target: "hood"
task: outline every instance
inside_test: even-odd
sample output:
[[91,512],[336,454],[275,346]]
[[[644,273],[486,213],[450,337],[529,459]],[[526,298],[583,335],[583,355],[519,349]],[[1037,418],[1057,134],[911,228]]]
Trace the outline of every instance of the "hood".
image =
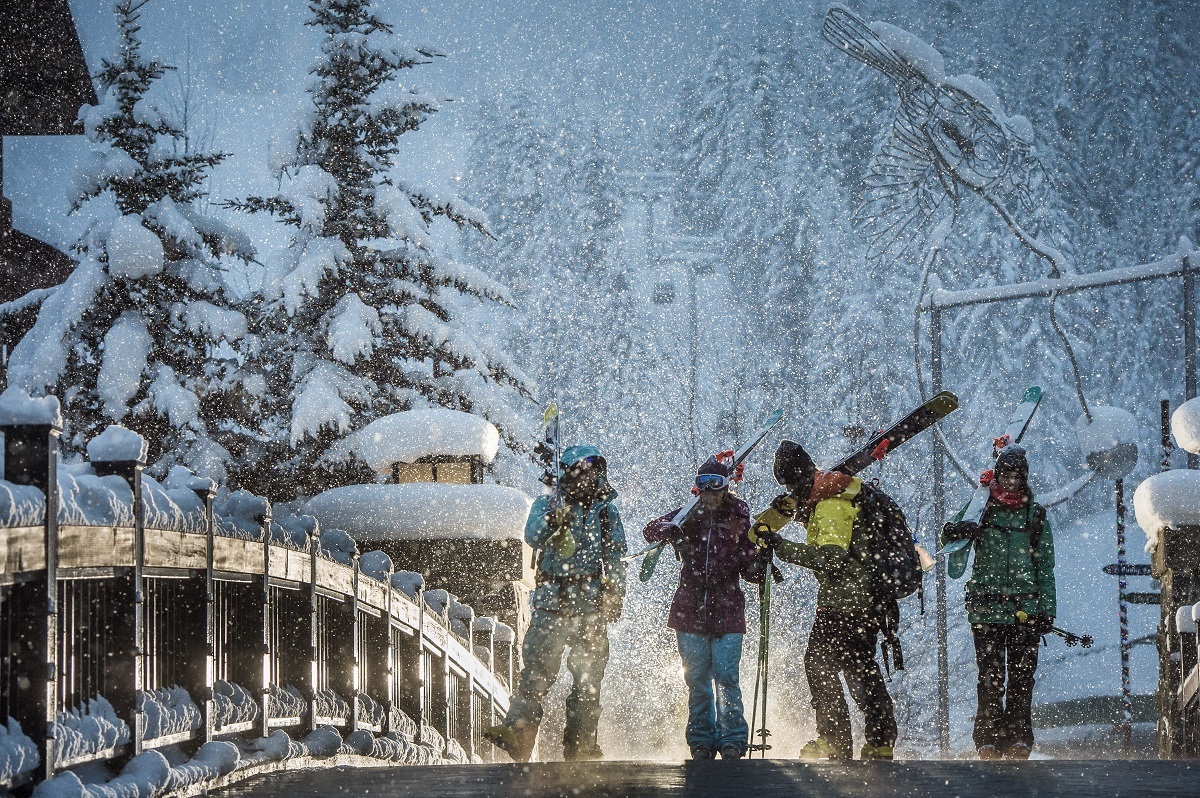
[[588,457],[598,457],[604,459],[598,448],[590,444],[580,444],[571,446],[564,450],[561,456],[561,462],[563,466],[569,467],[582,460]]

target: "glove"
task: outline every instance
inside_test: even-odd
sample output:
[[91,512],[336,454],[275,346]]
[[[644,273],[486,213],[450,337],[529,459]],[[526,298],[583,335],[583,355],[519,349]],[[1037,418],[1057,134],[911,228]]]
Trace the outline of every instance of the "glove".
[[547,512],[545,516],[545,522],[547,527],[554,529],[558,529],[569,526],[573,520],[571,511],[569,507],[564,506]]
[[777,496],[772,500],[770,505],[772,509],[784,516],[794,519],[797,508],[797,502],[794,496],[788,492]]
[[1031,619],[1035,627],[1036,635],[1043,636],[1050,634],[1055,621],[1055,617],[1044,613],[1038,613]]
[[783,536],[777,532],[771,531],[769,527],[763,523],[753,529],[759,545],[773,550],[784,540]]
[[608,579],[604,579],[602,583],[601,605],[600,612],[602,621],[607,624],[617,622],[621,617],[623,610],[623,595],[618,592],[614,584]]
[[971,521],[960,521],[945,524],[943,531],[946,539],[950,541],[956,540],[967,539],[977,540],[981,539],[983,532],[982,528],[978,523]]

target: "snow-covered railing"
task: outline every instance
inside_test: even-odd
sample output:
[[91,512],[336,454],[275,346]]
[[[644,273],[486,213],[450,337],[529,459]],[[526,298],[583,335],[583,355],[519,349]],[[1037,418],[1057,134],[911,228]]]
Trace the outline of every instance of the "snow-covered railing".
[[919,310],[944,310],[972,305],[1039,297],[1047,298],[1057,295],[1065,295],[1098,288],[1182,276],[1189,271],[1193,274],[1200,270],[1199,258],[1193,251],[1176,253],[1147,264],[1065,276],[1057,279],[1045,279],[971,289],[949,290],[941,288],[934,275],[930,278],[932,289],[926,293]]
[[[408,572],[393,573],[390,559],[376,551],[360,555],[353,541],[307,517],[273,518],[270,502],[242,491],[228,491],[177,468],[160,483],[143,474],[144,441],[126,430],[111,428],[89,448],[90,461],[64,465],[57,452],[61,419],[54,413],[0,414],[6,456],[0,488],[0,636],[20,640],[19,653],[0,659],[0,718],[11,718],[0,733],[0,790],[25,781],[51,778],[83,763],[121,758],[165,768],[164,784],[190,784],[203,773],[227,774],[251,763],[292,757],[360,755],[398,763],[478,760],[494,756],[479,734],[507,709],[515,641],[509,628],[446,596],[437,619],[425,599],[423,579]],[[185,774],[149,755],[164,746],[198,749]],[[223,748],[217,741],[237,736],[260,741]]]

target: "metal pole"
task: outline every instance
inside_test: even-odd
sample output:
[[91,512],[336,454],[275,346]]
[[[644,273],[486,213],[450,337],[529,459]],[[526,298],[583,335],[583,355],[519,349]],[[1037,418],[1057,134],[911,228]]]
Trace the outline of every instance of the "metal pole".
[[693,471],[699,467],[695,416],[697,403],[699,354],[697,341],[698,333],[696,267],[695,263],[688,262],[689,304],[689,336],[690,370],[689,410],[688,417]]
[[1170,470],[1171,466],[1171,455],[1174,447],[1170,435],[1170,399],[1161,399],[1161,405],[1160,422],[1162,455],[1160,465],[1160,471],[1163,472]]
[[[950,752],[949,725],[948,631],[946,595],[946,558],[938,558],[935,567],[936,591],[935,607],[937,650],[937,711],[936,722],[941,757],[948,757]],[[944,452],[939,435],[932,435],[933,476],[932,551],[937,551],[938,531],[945,518]],[[930,311],[931,370],[931,392],[936,395],[942,390],[942,343],[941,312],[936,308]]]
[[[1190,257],[1186,253],[1183,257],[1183,307],[1185,371],[1185,400],[1189,400],[1197,396],[1196,320],[1195,301],[1195,276],[1190,267]],[[1187,459],[1187,468],[1192,469],[1200,468],[1200,456],[1188,452]]]
[[1125,755],[1131,756],[1132,705],[1129,654],[1128,607],[1126,599],[1127,578],[1126,571],[1125,510],[1123,479],[1116,479],[1115,484],[1115,496],[1117,543],[1118,583],[1121,681],[1122,691],[1122,708],[1121,731]]

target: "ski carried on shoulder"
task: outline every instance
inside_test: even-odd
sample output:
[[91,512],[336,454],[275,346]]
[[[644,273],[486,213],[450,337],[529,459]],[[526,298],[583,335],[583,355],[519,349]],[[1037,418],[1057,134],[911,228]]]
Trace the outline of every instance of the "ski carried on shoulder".
[[[733,460],[729,467],[732,473],[765,438],[783,417],[783,409],[776,409],[769,414],[762,426],[754,435],[751,440],[735,451]],[[652,577],[658,560],[667,544],[663,541],[652,545],[635,553],[625,556],[623,560],[628,561],[644,557],[638,578],[645,583]],[[686,521],[699,502],[699,495],[692,495],[689,499],[670,521],[671,525],[679,527]]]
[[950,391],[943,391],[928,400],[887,429],[876,434],[858,450],[849,455],[829,470],[841,472],[852,476],[857,474],[874,463],[882,460],[888,453],[947,416],[959,407],[957,396]]
[[560,436],[560,413],[556,402],[551,401],[544,413],[543,424],[543,438],[534,446],[534,453],[538,458],[543,470],[540,480],[550,491],[552,495],[550,510],[556,509],[563,504],[559,482],[561,449]]
[[[993,459],[999,456],[1000,450],[1007,446],[1019,443],[1022,439],[1042,398],[1043,392],[1039,386],[1032,386],[1025,391],[1021,401],[1013,412],[1002,434],[993,441]],[[990,480],[981,477],[980,484],[975,490],[961,520],[979,523],[985,510],[990,493],[989,486]],[[971,540],[963,538],[949,543],[937,552],[938,557],[951,555],[966,549]]]

